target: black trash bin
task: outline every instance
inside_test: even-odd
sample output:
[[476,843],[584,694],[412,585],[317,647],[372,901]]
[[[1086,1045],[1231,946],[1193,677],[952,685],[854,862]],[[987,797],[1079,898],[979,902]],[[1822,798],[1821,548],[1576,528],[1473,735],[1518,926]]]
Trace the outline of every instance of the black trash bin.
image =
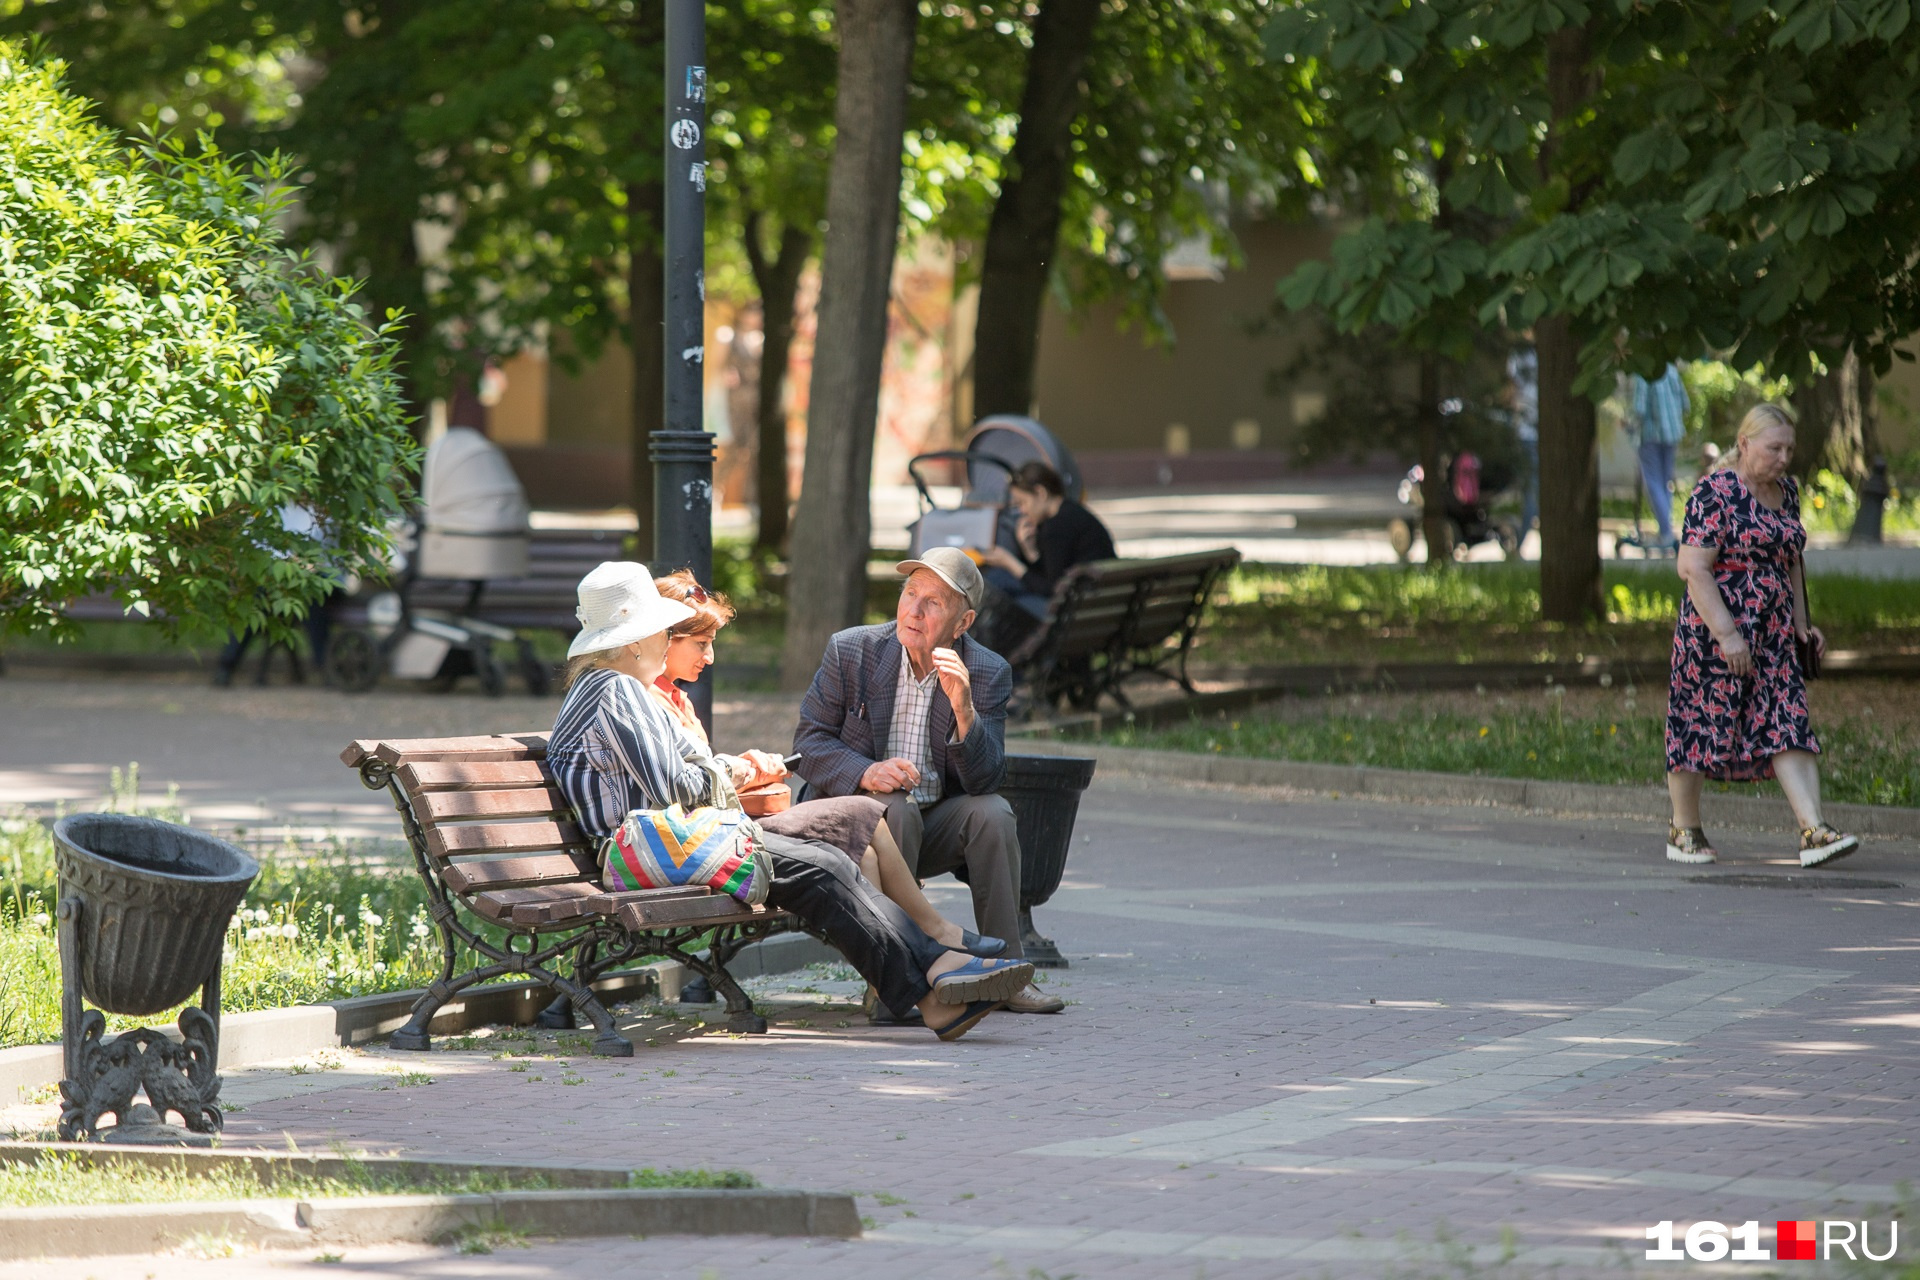
[[1000,791],[1016,815],[1021,853],[1022,877],[1020,904],[1020,923],[1025,957],[1039,968],[1067,968],[1069,964],[1053,941],[1038,934],[1032,922],[1032,909],[1048,901],[1060,885],[1071,843],[1080,797],[1092,780],[1097,762],[1090,758],[1043,755],[1008,755],[1008,773]]
[[[206,1142],[223,1121],[217,1105],[220,978],[227,925],[260,870],[255,858],[227,843],[185,827],[135,815],[88,813],[67,816],[53,826],[59,886],[58,937],[62,968],[63,1044],[66,1071],[59,1135],[63,1140],[100,1136],[122,1142]],[[107,1039],[101,1011],[141,1016],[164,1011],[191,997],[197,988],[202,1002],[181,1011],[178,1044],[161,1032],[142,1027]],[[166,1111],[179,1112],[193,1136],[163,1124]],[[109,1113],[120,1122],[102,1134],[99,1121]],[[132,1102],[143,1088],[152,1106]]]

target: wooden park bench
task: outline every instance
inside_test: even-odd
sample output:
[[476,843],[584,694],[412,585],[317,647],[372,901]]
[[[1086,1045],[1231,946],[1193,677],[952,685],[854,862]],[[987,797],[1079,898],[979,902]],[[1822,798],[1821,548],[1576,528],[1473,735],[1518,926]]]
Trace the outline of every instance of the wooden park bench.
[[1146,560],[1113,559],[1077,565],[1058,582],[1044,623],[1009,656],[1017,678],[1028,685],[1034,706],[1065,701],[1078,708],[1092,708],[1104,692],[1124,706],[1130,704],[1120,684],[1136,674],[1156,675],[1175,682],[1189,694],[1197,693],[1187,673],[1187,660],[1214,584],[1241,561],[1239,550],[1228,548]]
[[577,587],[582,578],[603,561],[633,558],[624,548],[629,531],[580,527],[535,528],[531,533],[528,573],[519,577],[487,580],[479,584],[421,579],[414,582],[410,599],[416,608],[444,610],[515,630],[553,630],[568,638],[579,631]]
[[798,926],[790,913],[766,907],[750,908],[702,886],[612,893],[600,885],[596,851],[581,832],[546,763],[547,732],[487,736],[356,741],[340,755],[370,789],[387,789],[401,817],[443,949],[442,969],[390,1042],[397,1049],[428,1050],[428,1026],[442,1005],[470,986],[517,974],[548,983],[595,1027],[594,1054],[629,1057],[634,1051],[591,988],[598,977],[642,957],[673,958],[705,977],[725,1000],[730,1030],[763,1033],[767,1025],[725,966],[747,942]]

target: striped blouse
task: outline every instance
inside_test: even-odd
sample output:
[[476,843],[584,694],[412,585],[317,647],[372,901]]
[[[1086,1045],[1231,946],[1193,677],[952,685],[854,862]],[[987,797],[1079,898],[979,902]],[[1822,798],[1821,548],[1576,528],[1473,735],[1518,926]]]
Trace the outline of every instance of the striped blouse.
[[678,803],[688,807],[710,802],[711,776],[698,762],[708,757],[706,746],[692,742],[642,681],[618,672],[598,668],[582,675],[568,691],[549,741],[548,759],[557,783],[577,813],[582,829],[596,842],[612,834],[632,809],[660,809]]

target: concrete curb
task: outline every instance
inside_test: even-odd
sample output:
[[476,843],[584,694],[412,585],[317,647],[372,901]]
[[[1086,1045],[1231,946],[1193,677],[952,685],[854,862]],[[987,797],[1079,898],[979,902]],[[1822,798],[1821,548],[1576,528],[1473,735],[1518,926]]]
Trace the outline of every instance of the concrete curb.
[[235,1166],[246,1166],[268,1186],[288,1177],[316,1179],[345,1177],[360,1174],[383,1174],[397,1180],[455,1179],[478,1173],[518,1179],[544,1178],[558,1188],[625,1188],[630,1170],[623,1167],[589,1167],[543,1160],[502,1163],[427,1156],[387,1156],[358,1153],[305,1153],[292,1150],[123,1146],[99,1143],[84,1144],[0,1139],[0,1165],[32,1165],[49,1156],[94,1167],[124,1165],[184,1170],[199,1176]]
[[618,1188],[504,1192],[480,1195],[409,1195],[141,1205],[65,1206],[0,1210],[0,1260],[157,1253],[206,1237],[261,1248],[310,1248],[394,1243],[443,1243],[472,1231],[499,1230],[558,1237],[667,1234],[859,1237],[862,1226],[851,1194],[778,1190]]
[[[412,989],[323,1004],[224,1015],[221,1021],[220,1067],[228,1069],[304,1056],[324,1049],[357,1046],[384,1037],[405,1023],[423,990]],[[528,981],[476,987],[443,1006],[429,1027],[432,1035],[451,1035],[491,1024],[529,1025],[553,997],[544,984]],[[839,953],[807,934],[789,932],[745,946],[728,968],[738,979],[796,970],[814,963],[840,959]],[[65,1073],[62,1047],[57,1044],[0,1049],[0,1106],[16,1105],[36,1090],[59,1083]],[[676,961],[661,961],[607,976],[594,986],[603,999],[622,1001],[654,994],[667,1001],[677,1000],[688,971]],[[178,1040],[176,1028],[161,1028]]]
[[[1014,751],[1095,758],[1103,774],[1125,773],[1172,781],[1255,787],[1277,787],[1381,799],[1493,805],[1558,812],[1593,814],[1665,824],[1671,817],[1665,789],[1504,778],[1141,749],[1082,742],[1021,739]],[[1706,825],[1797,831],[1797,821],[1783,796],[1739,795],[1708,791],[1702,800]],[[1828,820],[1845,830],[1872,835],[1920,838],[1920,808],[1830,803],[1825,806]]]

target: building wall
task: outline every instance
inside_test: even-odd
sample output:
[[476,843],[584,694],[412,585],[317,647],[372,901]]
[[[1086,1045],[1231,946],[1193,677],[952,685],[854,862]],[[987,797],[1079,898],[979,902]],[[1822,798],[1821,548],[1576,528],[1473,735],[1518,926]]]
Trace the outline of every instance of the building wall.
[[1264,223],[1236,227],[1244,263],[1227,269],[1220,280],[1182,280],[1167,284],[1163,308],[1175,335],[1171,345],[1153,345],[1139,332],[1120,329],[1118,307],[1102,305],[1077,322],[1051,304],[1044,318],[1036,383],[1037,416],[1098,472],[1098,453],[1207,458],[1232,467],[1231,455],[1240,454],[1241,469],[1284,470],[1283,450],[1294,426],[1323,407],[1322,388],[1309,379],[1270,389],[1269,380],[1293,358],[1310,329],[1306,321],[1275,315],[1273,296],[1276,283],[1307,259],[1325,255],[1334,233],[1326,227]]

